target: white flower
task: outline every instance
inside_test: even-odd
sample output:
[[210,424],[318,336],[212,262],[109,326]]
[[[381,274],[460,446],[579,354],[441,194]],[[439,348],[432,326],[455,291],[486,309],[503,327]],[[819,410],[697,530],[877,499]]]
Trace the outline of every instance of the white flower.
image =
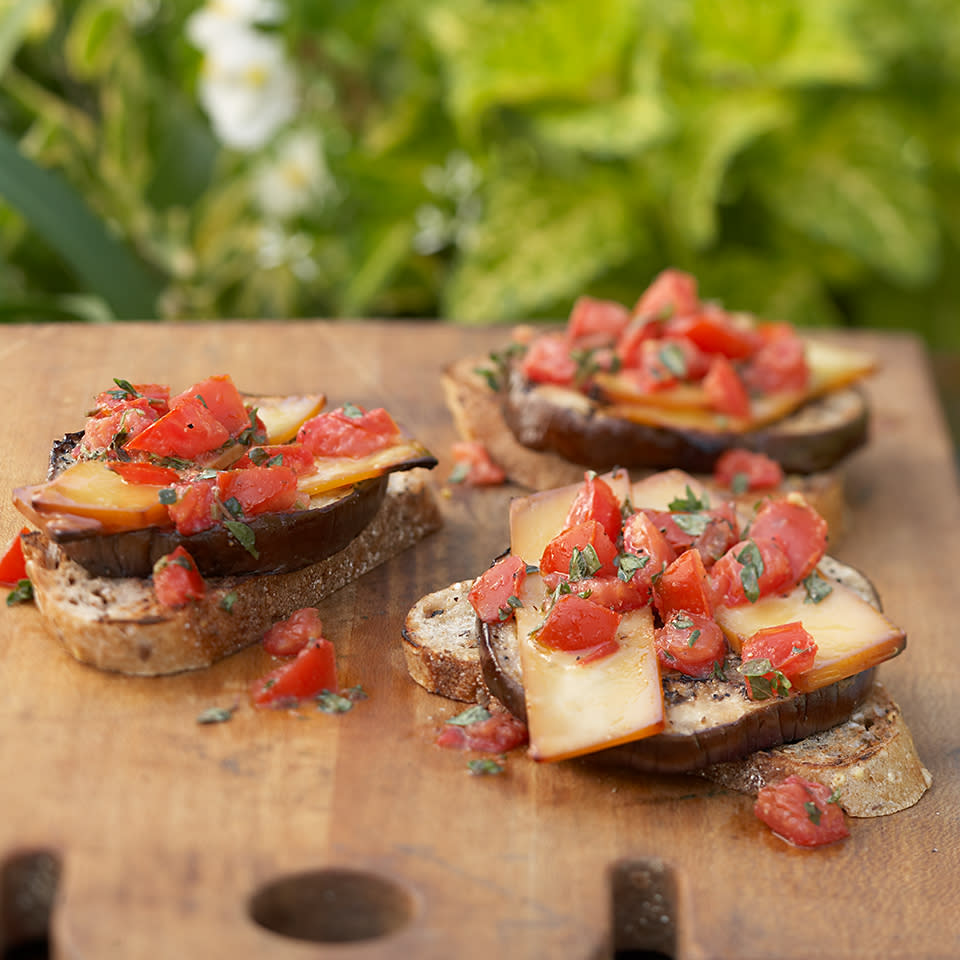
[[319,136],[310,131],[300,131],[290,134],[282,143],[274,160],[263,165],[256,175],[254,187],[259,204],[265,214],[279,220],[289,219],[304,211],[313,202],[323,197],[332,187],[332,179],[326,164]]
[[285,56],[283,47],[279,39],[254,30],[235,26],[221,34],[218,43],[208,49],[200,79],[200,100],[210,116],[216,135],[227,145],[238,150],[251,151],[263,146],[296,112],[296,83],[293,71]]
[[187,35],[193,45],[204,51],[208,51],[223,38],[224,31],[237,27],[251,27],[258,24],[274,23],[282,19],[283,9],[280,3],[275,0],[212,0],[190,15],[186,23]]

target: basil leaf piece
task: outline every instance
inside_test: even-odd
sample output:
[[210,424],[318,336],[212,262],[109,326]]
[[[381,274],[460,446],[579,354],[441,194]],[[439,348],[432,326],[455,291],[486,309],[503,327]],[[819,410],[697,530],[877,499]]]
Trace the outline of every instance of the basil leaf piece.
[[692,537],[697,537],[703,534],[710,522],[710,518],[707,514],[698,512],[679,512],[672,515],[674,522],[683,532]]
[[11,590],[6,599],[7,606],[13,606],[20,603],[30,602],[33,598],[33,587],[30,580],[25,578],[18,581],[16,587]]
[[445,722],[448,724],[458,726],[467,726],[473,723],[487,721],[491,716],[490,712],[485,708],[477,704],[475,704]]
[[569,568],[569,576],[571,581],[575,581],[585,579],[597,572],[602,567],[595,549],[592,544],[587,544],[582,550],[575,547],[572,553]]
[[246,524],[240,521],[234,520],[225,520],[224,525],[229,532],[238,542],[243,548],[255,558],[259,558],[259,552],[256,547],[254,531]]
[[804,803],[804,808],[810,821],[815,825],[819,825],[821,820],[822,812],[816,804],[812,801],[808,801]]
[[495,775],[503,773],[504,769],[504,765],[500,762],[491,758],[481,758],[470,760],[467,765],[470,775]]
[[672,512],[692,512],[701,511],[709,508],[709,498],[705,492],[701,499],[694,493],[689,485],[686,485],[685,494],[682,498],[676,498],[668,503],[668,510]]
[[324,690],[314,698],[317,705],[317,709],[324,713],[335,714],[344,713],[352,709],[354,703],[351,699],[328,690]]
[[642,569],[646,566],[650,559],[648,555],[642,556],[630,553],[621,553],[615,559],[615,564],[618,570],[618,578],[622,581],[629,582],[636,571]]
[[814,569],[802,582],[805,590],[805,598],[803,602],[817,604],[821,602],[832,593],[833,586]]
[[231,719],[237,708],[236,706],[226,708],[220,707],[212,707],[205,710],[197,716],[196,722],[201,725],[217,724],[227,722]]

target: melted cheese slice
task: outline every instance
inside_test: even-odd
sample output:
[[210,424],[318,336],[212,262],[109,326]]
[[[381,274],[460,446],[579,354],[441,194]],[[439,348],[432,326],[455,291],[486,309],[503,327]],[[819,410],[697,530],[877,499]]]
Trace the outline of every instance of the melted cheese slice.
[[541,761],[562,760],[649,736],[662,730],[665,722],[661,682],[654,644],[653,618],[649,606],[623,615],[617,637],[620,649],[607,657],[582,665],[574,652],[552,650],[541,646],[531,634],[542,624],[546,591],[538,575],[528,575],[521,593],[522,607],[515,610],[532,758]]
[[404,441],[362,457],[342,457],[316,458],[314,471],[298,477],[298,489],[309,496],[313,497],[336,488],[381,475],[404,464],[420,461],[428,455],[425,449],[416,441]]
[[309,394],[258,398],[256,402],[258,416],[265,426],[268,444],[286,443],[294,439],[301,425],[307,420],[319,413],[323,407],[326,399],[324,394]]
[[[543,551],[547,544],[564,529],[566,518],[572,504],[583,484],[578,483],[548,490],[511,500],[509,518],[512,553],[522,558],[529,564],[539,564]],[[626,470],[618,470],[601,476],[611,486],[621,505],[630,493],[630,479]]]
[[797,692],[808,692],[861,672],[897,655],[905,644],[905,633],[852,590],[831,580],[832,592],[818,603],[806,602],[806,592],[801,584],[785,595],[762,598],[755,603],[730,608],[718,607],[714,614],[734,651],[739,652],[744,641],[762,628],[800,621],[816,642],[818,648],[814,665],[792,683]]

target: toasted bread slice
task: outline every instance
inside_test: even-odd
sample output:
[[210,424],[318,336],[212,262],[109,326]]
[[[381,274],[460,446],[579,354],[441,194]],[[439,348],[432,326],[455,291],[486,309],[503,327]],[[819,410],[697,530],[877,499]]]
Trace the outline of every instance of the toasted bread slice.
[[[773,704],[750,702],[737,681],[672,679],[665,690],[667,725],[665,733],[596,754],[597,761],[649,772],[694,772],[732,789],[755,794],[760,787],[793,773],[825,783],[838,791],[842,807],[853,816],[874,816],[894,812],[918,801],[932,780],[920,761],[902,715],[871,670],[805,697],[794,696]],[[481,627],[466,597],[472,581],[461,581],[423,597],[408,613],[401,639],[410,675],[430,692],[452,699],[485,703],[497,697],[514,713],[522,712],[522,680],[512,624],[482,636]],[[860,589],[870,603],[879,603],[871,585],[860,574],[831,560],[827,564],[830,575]],[[754,751],[733,761],[714,762],[710,759],[737,747],[733,738]]]
[[93,576],[38,531],[24,536],[23,544],[27,570],[39,609],[52,633],[76,659],[102,669],[137,675],[159,675],[204,667],[259,640],[267,628],[302,606],[311,606],[417,542],[441,526],[442,517],[424,471],[390,474],[386,495],[376,515],[355,539],[331,557],[291,572],[208,579],[205,599],[174,611],[158,604],[149,578]]
[[[503,468],[512,482],[536,490],[548,489],[582,481],[586,468],[601,468],[602,463],[575,462],[547,449],[526,446],[518,438],[505,416],[503,393],[492,390],[485,377],[477,371],[485,366],[483,358],[461,359],[446,369],[442,378],[445,400],[459,435],[464,439],[482,442],[494,461]],[[809,473],[787,473],[779,493],[799,492],[827,520],[834,544],[838,541],[845,527],[846,513],[842,465]],[[862,399],[850,396],[846,390],[841,400],[823,401],[819,406],[821,418],[829,402],[836,407],[835,418],[855,420],[857,435],[864,428]],[[806,408],[779,427],[781,434],[801,441],[817,429],[817,412]],[[716,495],[737,501],[745,507],[751,506],[759,496],[757,491],[734,495],[729,490],[718,490]],[[711,486],[710,477],[700,476],[701,480]],[[685,467],[679,460],[669,466]],[[614,455],[615,466],[627,466],[617,460]],[[638,477],[643,471],[631,470]]]

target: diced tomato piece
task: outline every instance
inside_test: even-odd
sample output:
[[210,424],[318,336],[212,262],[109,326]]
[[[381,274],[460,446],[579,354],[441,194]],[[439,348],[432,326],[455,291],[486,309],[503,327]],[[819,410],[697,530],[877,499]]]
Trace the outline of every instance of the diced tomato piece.
[[716,485],[739,493],[757,490],[778,488],[782,482],[784,475],[779,463],[765,454],[735,447],[723,453],[714,465],[713,478]]
[[735,417],[747,417],[750,413],[750,399],[746,388],[730,361],[722,355],[716,354],[711,362],[710,367],[703,380],[703,386],[709,406],[718,413]]
[[577,373],[577,363],[571,355],[570,345],[565,335],[559,334],[545,334],[535,338],[529,345],[521,361],[521,371],[528,380],[537,383],[549,383],[568,386],[574,383]]
[[132,401],[143,399],[146,403],[155,413],[154,420],[169,409],[170,388],[164,384],[132,384],[133,394],[118,385],[113,389],[104,391],[96,395],[95,402],[97,411],[113,411],[121,409]]
[[567,529],[552,539],[544,549],[540,564],[541,573],[547,578],[550,573],[559,575],[556,579],[577,579],[577,571],[571,572],[571,564],[575,556],[583,556],[590,557],[591,551],[595,554],[599,565],[594,569],[587,569],[582,572],[582,576],[611,576],[616,575],[617,570],[614,564],[618,551],[601,524],[594,520],[588,520]]
[[0,559],[0,586],[7,587],[17,587],[20,581],[27,578],[21,537],[29,532],[29,528],[23,527],[10,543]]
[[177,546],[174,550],[157,561],[153,569],[153,585],[158,602],[164,606],[176,609],[185,606],[188,602],[202,600],[206,592],[206,586],[193,558],[183,546]]
[[243,468],[253,466],[282,466],[290,468],[298,477],[314,471],[315,465],[315,459],[313,455],[304,444],[294,442],[285,444],[259,445],[251,447],[246,454],[234,463],[234,468]]
[[511,618],[515,606],[519,603],[518,595],[526,576],[526,565],[523,559],[510,553],[496,562],[475,580],[468,594],[468,599],[481,621],[488,623],[500,622]]
[[711,616],[679,610],[673,613],[663,626],[655,630],[655,643],[659,662],[664,669],[676,670],[688,676],[702,678],[712,675],[716,664],[722,667],[727,653],[727,644],[722,631]]
[[463,749],[492,754],[502,754],[527,743],[529,738],[526,725],[505,711],[492,712],[488,718],[475,721],[469,724],[446,724],[435,742],[439,746],[456,749]]
[[180,477],[176,470],[144,461],[108,461],[107,466],[121,477],[127,483],[141,485],[170,486],[180,481]]
[[[770,595],[795,583],[792,573],[789,557],[776,541],[768,539],[751,538],[737,543],[726,552],[710,570],[709,577],[713,605],[736,606]],[[759,564],[754,562],[758,553],[760,560]]]
[[788,324],[769,324],[760,328],[764,341],[746,366],[743,376],[746,386],[755,393],[767,394],[783,391],[804,390],[809,383],[810,371],[806,358],[806,350],[803,341]]
[[636,575],[625,581],[619,577],[589,577],[571,584],[571,588],[580,596],[592,602],[622,613],[645,606],[649,602],[650,586],[640,575]]
[[633,311],[634,316],[657,317],[664,318],[695,313],[700,307],[696,280],[693,275],[673,268],[662,270],[638,300]]
[[357,407],[349,406],[318,414],[302,425],[298,432],[297,441],[303,444],[316,457],[363,457],[393,445],[402,437],[399,428],[386,409],[378,408],[364,411]]
[[661,511],[643,510],[678,555],[690,547],[695,547],[700,553],[705,566],[710,566],[731,546],[739,540],[739,523],[732,503],[722,502],[718,507],[697,511]]
[[822,558],[826,550],[828,529],[826,521],[815,509],[801,499],[784,498],[765,501],[749,528],[754,539],[771,539],[781,547],[789,559],[794,581],[798,582],[808,575]]
[[849,836],[849,829],[846,824],[843,812],[838,803],[833,802],[830,789],[822,784],[806,780],[795,775],[790,775],[781,783],[761,788],[754,806],[755,815],[775,833],[787,841],[803,847],[814,847],[830,843]]
[[698,614],[706,617],[712,617],[713,606],[709,594],[709,585],[706,570],[699,551],[695,549],[688,549],[672,562],[653,585],[653,596],[656,609],[665,623],[674,612],[681,611]]
[[168,505],[168,514],[175,525],[178,533],[185,536],[201,532],[214,526],[218,522],[216,483],[215,478],[206,478],[186,484],[179,484],[175,486],[177,498],[175,502]]
[[338,691],[335,651],[329,640],[322,637],[310,640],[294,659],[281,665],[256,681],[251,688],[251,699],[255,707],[287,708],[327,691],[334,693]]
[[230,438],[229,430],[195,397],[185,397],[180,400],[177,406],[144,429],[124,445],[127,450],[151,453],[161,457],[170,456],[192,461],[201,455],[223,446]]
[[288,657],[297,655],[312,640],[321,638],[323,629],[318,609],[311,607],[305,607],[296,611],[287,618],[274,624],[267,630],[262,639],[262,645],[265,651],[274,656]]
[[231,437],[235,436],[251,425],[249,413],[238,390],[229,375],[220,375],[206,378],[173,398],[170,402],[171,409],[175,409],[189,399],[199,399],[212,416],[223,425]]
[[751,356],[761,345],[762,339],[752,327],[737,324],[727,312],[716,308],[708,308],[696,314],[671,318],[666,324],[666,333],[689,340],[706,354],[719,354],[729,359],[741,359]]
[[663,322],[658,319],[649,319],[635,318],[622,333],[616,345],[616,354],[622,367],[635,367],[641,365],[642,355],[642,344],[649,340],[656,340],[662,337]]
[[701,380],[708,369],[710,360],[689,341],[667,338],[652,338],[642,340],[637,346],[632,355],[623,357],[624,372],[643,393],[653,393],[673,387],[682,382]]
[[570,341],[578,347],[607,345],[612,345],[620,336],[630,320],[630,311],[623,305],[615,301],[582,296],[574,303],[567,325],[567,335]]
[[506,479],[506,472],[493,461],[485,445],[478,441],[459,441],[452,444],[451,451],[454,462],[454,468],[451,476],[451,480],[473,486],[494,486],[504,483]]
[[620,535],[622,522],[621,505],[614,491],[604,479],[592,473],[586,473],[583,485],[577,494],[567,516],[565,526],[571,527],[587,520],[593,520],[600,523],[610,540],[615,543]]
[[645,512],[638,512],[629,517],[624,523],[623,532],[623,548],[626,553],[637,557],[643,565],[632,574],[630,581],[639,585],[645,585],[648,590],[654,578],[660,576],[676,557],[676,552],[667,541],[663,534]]
[[772,670],[779,671],[791,682],[813,666],[818,647],[814,639],[799,620],[783,624],[764,628],[756,632],[743,643],[741,651],[742,662],[765,659],[770,661]]
[[139,434],[158,419],[158,415],[149,405],[146,400],[141,399],[117,405],[111,412],[96,415],[87,420],[79,447],[87,454],[98,453],[106,450],[116,443],[122,445]]
[[536,637],[538,642],[551,649],[567,651],[587,651],[602,650],[612,654],[617,648],[616,634],[621,620],[621,614],[573,594],[567,594],[560,597],[551,609]]
[[297,478],[293,470],[285,466],[270,466],[221,471],[216,476],[219,500],[225,504],[234,499],[240,506],[244,516],[250,517],[270,512],[278,512],[291,509],[297,501]]

